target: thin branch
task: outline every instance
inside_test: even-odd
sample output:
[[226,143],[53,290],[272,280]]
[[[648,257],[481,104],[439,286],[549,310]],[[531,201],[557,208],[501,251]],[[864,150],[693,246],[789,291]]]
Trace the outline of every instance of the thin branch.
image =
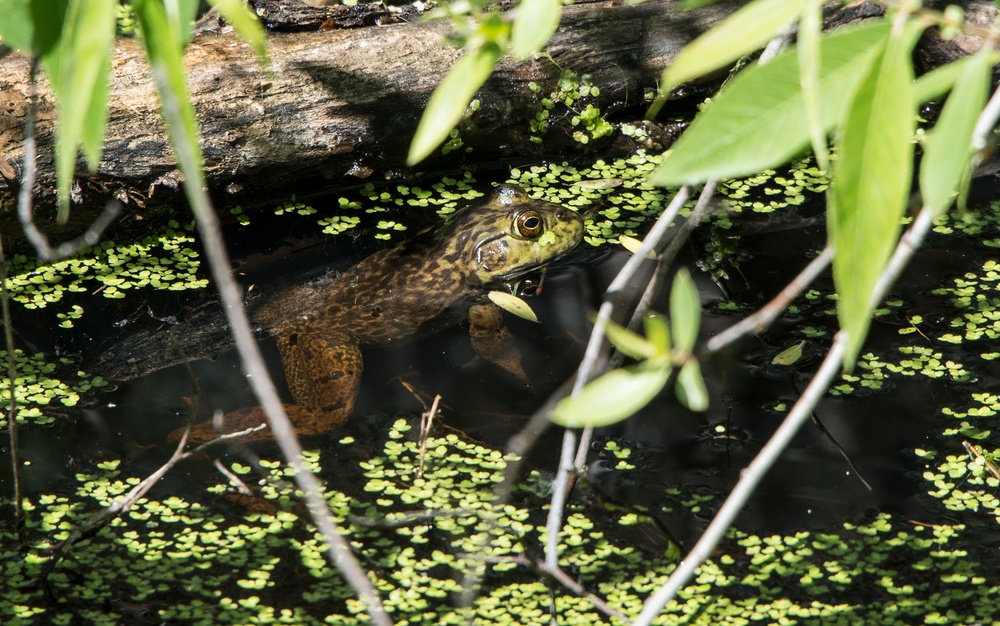
[[115,199],[109,200],[101,213],[83,234],[72,240],[53,248],[45,234],[41,232],[34,221],[33,212],[33,191],[37,176],[37,163],[35,129],[35,122],[37,114],[37,59],[33,59],[30,67],[28,108],[26,117],[24,145],[24,170],[18,200],[18,215],[23,231],[41,259],[48,262],[74,255],[87,245],[93,245],[100,241],[102,234],[117,216],[121,209],[121,204]]
[[[835,336],[829,352],[814,377],[781,425],[747,468],[741,472],[741,478],[712,521],[688,555],[660,588],[645,601],[643,610],[631,626],[648,626],[664,607],[693,576],[696,570],[712,553],[737,516],[743,509],[759,482],[788,445],[801,426],[810,416],[835,376],[839,373],[846,342],[845,332],[840,331]],[[899,242],[894,253],[873,290],[871,303],[880,302],[923,240],[933,223],[932,211],[925,206]]]
[[533,568],[539,573],[549,577],[576,595],[589,601],[602,613],[608,617],[616,619],[622,622],[627,622],[627,618],[618,611],[609,605],[601,598],[570,577],[565,571],[558,567],[552,568],[543,562],[532,559],[528,554],[523,554],[508,560]]
[[770,301],[755,313],[745,318],[709,340],[704,349],[703,355],[715,353],[746,335],[763,332],[786,310],[793,300],[815,280],[831,263],[833,256],[833,249],[828,244],[821,253],[815,258]]
[[[577,395],[596,374],[599,358],[603,349],[606,326],[620,297],[650,253],[656,248],[665,237],[674,220],[690,195],[690,187],[684,186],[678,190],[671,202],[646,236],[638,250],[630,257],[609,286],[599,312],[573,386],[572,395]],[[573,429],[565,429],[558,470],[555,478],[547,521],[546,565],[551,568],[558,567],[558,533],[562,523],[562,512],[571,486],[574,469],[574,452],[577,446],[577,435]]]
[[2,241],[2,234],[0,234],[0,300],[2,300],[2,311],[4,330],[4,336],[7,354],[8,392],[9,396],[7,411],[12,470],[12,475],[14,486],[14,499],[15,527],[19,536],[22,528],[24,512],[22,499],[20,458],[18,437],[16,380],[17,376],[15,350],[11,318],[10,303],[10,296],[7,286],[7,268]]
[[184,190],[196,218],[196,223],[209,266],[249,382],[268,419],[272,434],[294,473],[294,481],[303,493],[312,520],[328,544],[326,555],[363,602],[372,621],[379,626],[390,626],[392,622],[385,609],[377,591],[341,534],[323,493],[322,485],[305,463],[303,450],[285,410],[254,337],[246,311],[243,306],[243,294],[232,275],[232,269],[217,216],[206,191],[198,146],[198,137],[190,134],[182,114],[184,104],[173,90],[167,69],[161,59],[151,58],[152,73],[160,95],[162,109],[181,169],[185,175]]

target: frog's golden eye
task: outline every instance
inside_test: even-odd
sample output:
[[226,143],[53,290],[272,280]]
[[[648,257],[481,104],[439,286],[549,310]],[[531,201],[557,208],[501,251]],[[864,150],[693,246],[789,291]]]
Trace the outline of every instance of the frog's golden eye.
[[515,234],[521,238],[530,239],[534,239],[540,236],[543,230],[543,221],[540,214],[536,211],[532,210],[528,210],[518,214],[515,218],[514,222]]

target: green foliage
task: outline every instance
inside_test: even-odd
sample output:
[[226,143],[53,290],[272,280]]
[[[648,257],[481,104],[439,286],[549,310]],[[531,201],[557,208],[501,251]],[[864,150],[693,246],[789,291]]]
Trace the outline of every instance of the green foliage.
[[860,83],[852,99],[835,147],[838,157],[834,172],[835,183],[828,198],[828,225],[830,240],[837,252],[832,266],[839,297],[838,314],[842,330],[847,333],[847,345],[844,355],[844,369],[850,369],[865,339],[875,303],[871,301],[871,294],[894,248],[908,200],[912,167],[916,104],[913,92],[911,50],[922,29],[917,23],[909,23],[902,33],[890,35],[880,56],[875,59]]
[[[651,179],[658,185],[673,185],[701,182],[710,178],[730,178],[749,175],[779,166],[800,153],[809,143],[809,118],[798,74],[798,56],[794,49],[780,55],[767,64],[751,67],[739,74],[718,94],[681,137]],[[823,39],[820,55],[819,86],[824,134],[835,126],[848,109],[852,92],[868,66],[875,49],[882,43],[889,29],[887,24],[877,23],[835,33]]]
[[[661,78],[661,93],[666,94],[684,82],[716,70],[761,47],[788,25],[802,10],[809,0],[755,0],[731,15],[714,28],[700,36],[679,52],[671,64],[665,69]],[[663,101],[662,99],[650,110],[650,115],[655,115]]]
[[[323,560],[323,540],[303,517],[287,465],[265,456],[256,470],[245,463],[225,462],[233,472],[259,488],[251,508],[240,507],[233,488],[210,473],[205,491],[182,497],[169,490],[155,490],[128,512],[81,543],[55,567],[43,586],[35,583],[41,569],[51,564],[54,548],[96,508],[129,491],[139,481],[127,463],[111,459],[74,469],[64,489],[29,496],[29,518],[23,546],[9,526],[0,531],[0,571],[5,581],[5,602],[0,605],[0,622],[21,624],[120,623],[131,607],[168,623],[224,623],[363,624],[367,619],[338,574]],[[540,546],[544,532],[545,477],[532,470],[517,494],[516,504],[496,505],[492,492],[511,456],[447,433],[427,440],[423,475],[417,474],[421,447],[406,422],[396,421],[381,446],[357,456],[353,438],[344,437],[323,454],[306,452],[308,465],[327,475],[340,473],[357,482],[347,491],[331,486],[325,495],[394,615],[401,624],[543,624],[553,612],[573,623],[599,623],[602,619],[590,602],[533,571],[522,558]],[[994,494],[998,483],[984,468],[993,448],[983,445],[983,462],[956,454],[917,453],[930,491],[940,496],[952,519],[940,524],[910,521],[882,513],[859,523],[832,524],[826,529],[763,535],[736,530],[661,615],[658,624],[688,623],[695,612],[704,623],[934,623],[947,615],[952,623],[990,622],[998,589],[991,564],[974,554],[971,524],[997,523],[1000,501]],[[674,545],[655,549],[637,539],[656,515],[698,514],[711,504],[711,496],[676,486],[662,488],[663,511],[631,511],[572,503],[559,536],[575,580],[630,618],[638,613],[646,596],[675,568],[677,553]],[[600,454],[611,471],[634,474],[642,451],[609,440]],[[471,609],[455,608],[466,569],[476,567],[487,574]]]
[[[117,0],[53,0],[42,3],[29,0],[0,0],[0,35],[6,43],[39,58],[47,74],[55,96],[58,123],[55,158],[60,220],[65,220],[68,214],[70,188],[80,149],[90,169],[96,169],[101,156],[108,112],[106,105],[109,72],[116,28],[120,17],[132,29],[132,15],[124,14]],[[199,5],[198,0],[137,0],[131,3],[135,17],[141,25],[155,76],[170,76],[170,81],[184,102],[182,50],[190,38],[192,24]],[[264,36],[262,28],[244,8],[239,0],[214,0],[214,4],[263,57],[264,51]],[[189,116],[181,105],[176,112],[194,128],[193,111]]]
[[924,156],[920,165],[920,187],[926,204],[939,214],[946,210],[956,189],[960,187],[963,177],[968,174],[971,158],[977,147],[972,145],[973,132],[977,118],[987,99],[993,62],[992,51],[985,48],[972,57],[970,62],[964,66],[934,128],[927,136],[924,146]]
[[556,31],[561,17],[562,5],[562,0],[521,0],[517,8],[511,31],[511,51],[514,56],[521,59],[527,58],[540,50]]
[[677,399],[690,410],[702,411],[708,408],[708,397],[698,362],[691,354],[698,336],[701,312],[697,289],[686,269],[681,269],[675,277],[670,296],[670,322],[655,313],[644,317],[646,337],[642,337],[609,321],[606,327],[609,341],[624,354],[640,361],[638,364],[610,371],[588,383],[578,394],[562,399],[549,414],[552,421],[564,427],[604,426],[621,421],[646,406],[666,385],[675,369],[679,368],[676,386]]
[[[837,290],[839,323],[847,338],[843,367],[851,369],[862,347],[875,305],[870,296],[895,247],[912,182],[913,144],[917,103],[953,89],[936,129],[929,134],[919,182],[926,204],[939,214],[967,181],[975,121],[986,100],[988,75],[995,60],[991,50],[938,70],[914,82],[911,52],[920,33],[934,20],[954,32],[962,13],[922,14],[916,20],[906,13],[860,28],[839,31],[819,38],[816,14],[818,3],[784,3],[785,13],[763,11],[767,0],[757,0],[688,46],[664,73],[664,89],[738,58],[777,32],[778,27],[801,10],[799,49],[786,52],[766,64],[746,70],[734,79],[693,123],[653,175],[654,182],[665,185],[690,184],[771,168],[800,153],[810,141],[820,163],[826,159],[826,136],[835,132],[833,183],[828,196],[828,233],[835,252],[833,270]],[[747,35],[739,36],[734,22],[744,11],[751,20]],[[909,5],[903,11],[920,9]]]
[[[457,31],[453,38],[464,47],[464,55],[448,72],[431,96],[410,146],[407,163],[413,165],[425,159],[450,136],[469,108],[474,95],[484,83],[503,54],[509,50],[518,58],[527,58],[542,48],[557,28],[562,12],[562,0],[522,0],[515,8],[505,14],[494,10],[482,11],[487,2],[478,1],[446,4],[429,14],[434,18],[451,17]],[[587,126],[593,137],[605,132],[604,127],[591,128]],[[588,120],[590,126],[595,126],[597,120]],[[587,115],[596,116],[588,110]]]
[[42,4],[28,0],[1,0],[0,5],[0,34],[7,43],[39,58],[48,75],[55,96],[59,131],[56,137],[56,170],[61,220],[66,218],[69,204],[69,191],[76,164],[77,153],[81,146],[89,167],[96,168],[102,149],[107,113],[105,104],[115,28],[116,0],[59,0]]
[[467,50],[463,57],[449,71],[435,90],[420,121],[412,142],[407,161],[412,165],[422,160],[431,154],[435,148],[443,142],[453,128],[462,118],[474,94],[490,75],[495,64],[503,52],[503,48],[495,42],[489,41],[476,48]]
[[[15,350],[15,362],[18,376],[13,382],[17,408],[16,417],[18,423],[29,423],[37,425],[45,425],[53,423],[57,415],[78,404],[83,396],[91,394],[94,388],[107,386],[107,382],[99,376],[93,377],[86,373],[75,369],[71,360],[62,358],[55,362],[47,361],[43,354],[28,355],[19,350]],[[0,402],[4,408],[0,422],[0,428],[8,428],[6,410],[10,400],[10,381],[5,380],[0,390]],[[6,362],[7,352],[0,349],[0,359]]]

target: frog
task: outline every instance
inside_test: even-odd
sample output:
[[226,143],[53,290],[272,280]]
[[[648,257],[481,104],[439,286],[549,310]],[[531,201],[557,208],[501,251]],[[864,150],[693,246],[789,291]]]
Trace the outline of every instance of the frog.
[[[506,353],[494,362],[518,377],[524,377],[517,357],[511,358],[499,309],[484,297],[488,290],[544,268],[571,252],[584,238],[583,219],[577,212],[555,203],[532,199],[524,189],[514,184],[499,184],[486,202],[461,209],[440,227],[427,229],[397,245],[372,254],[347,270],[275,292],[254,308],[253,321],[274,336],[293,403],[283,406],[299,437],[338,431],[351,415],[360,386],[363,367],[362,346],[378,346],[409,339],[465,303],[474,347],[481,355]],[[193,426],[188,442],[201,444],[224,433],[245,432],[239,439],[250,444],[272,439],[262,406],[232,410],[218,419]]]

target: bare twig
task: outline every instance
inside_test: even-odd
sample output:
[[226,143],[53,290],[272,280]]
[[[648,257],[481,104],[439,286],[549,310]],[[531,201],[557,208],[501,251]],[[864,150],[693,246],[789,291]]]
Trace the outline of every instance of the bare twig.
[[627,622],[627,618],[621,613],[606,603],[602,598],[590,591],[574,580],[559,567],[551,568],[546,563],[532,559],[528,554],[523,554],[504,560],[510,561],[533,568],[539,573],[549,577],[576,595],[590,601],[602,613],[608,617],[616,619],[622,622]]
[[218,459],[213,459],[213,466],[230,481],[231,484],[243,495],[252,495],[252,491],[247,484],[229,469],[222,464]]
[[185,175],[184,190],[196,218],[197,228],[205,249],[206,257],[240,356],[251,386],[266,415],[274,438],[294,473],[294,481],[302,491],[313,522],[328,544],[326,555],[363,602],[372,621],[379,626],[389,626],[392,622],[385,610],[379,594],[340,533],[318,479],[307,467],[301,445],[288,418],[255,339],[243,302],[243,294],[232,276],[232,268],[222,236],[219,221],[206,191],[198,146],[198,137],[191,133],[183,115],[184,104],[173,90],[169,72],[160,59],[151,58],[152,73],[160,95],[162,109],[181,169]]
[[13,335],[9,300],[10,296],[7,286],[7,268],[2,241],[2,234],[0,234],[0,301],[2,301],[2,311],[4,330],[4,336],[7,354],[8,395],[7,417],[11,455],[12,475],[14,486],[14,498],[15,526],[19,535],[21,530],[23,521],[23,508],[21,486],[21,474],[17,418],[16,368],[15,347]]
[[[646,600],[643,609],[631,626],[648,626],[664,607],[691,578],[699,566],[708,558],[748,500],[765,474],[786,448],[803,423],[807,420],[840,369],[846,342],[845,332],[840,331],[835,336],[829,352],[814,377],[781,425],[747,468],[741,472],[741,478],[708,527],[686,557],[663,585]],[[888,292],[890,287],[925,237],[934,220],[930,208],[924,207],[898,244],[894,253],[873,290],[871,301],[877,304]]]
[[117,200],[112,199],[107,202],[102,212],[83,234],[72,240],[53,248],[45,234],[40,231],[34,221],[33,214],[33,192],[37,175],[35,124],[37,112],[37,59],[33,59],[30,67],[28,108],[26,118],[24,144],[24,170],[18,200],[18,216],[25,234],[39,256],[44,261],[52,261],[74,255],[84,246],[97,244],[105,230],[113,221],[120,211],[121,205]]
[[[574,381],[572,395],[577,395],[596,374],[599,367],[598,363],[605,344],[605,328],[623,292],[649,254],[660,245],[680,210],[690,196],[690,188],[685,186],[678,190],[671,202],[644,239],[642,244],[628,260],[606,291],[605,299],[600,308],[582,361]],[[558,567],[558,534],[562,521],[562,512],[571,486],[575,463],[574,453],[577,447],[577,433],[572,429],[565,429],[558,470],[553,485],[553,490],[547,522],[546,565],[551,568]]]
[[431,407],[421,415],[419,458],[417,474],[418,478],[423,475],[427,441],[430,435],[434,419],[437,414],[439,405],[441,398],[440,394],[436,394]]
[[745,318],[709,340],[706,344],[704,354],[711,354],[720,350],[744,336],[762,332],[772,324],[787,308],[796,297],[807,287],[829,266],[833,256],[833,249],[829,245],[815,258],[775,297],[755,313]]
[[[674,262],[681,249],[701,222],[708,210],[709,205],[717,186],[717,180],[710,180],[704,186],[695,205],[687,219],[679,226],[665,247],[657,256],[655,274],[647,284],[642,296],[632,312],[628,325],[629,330],[635,330],[641,323],[643,315],[647,312],[670,272]],[[577,473],[581,474],[586,471],[586,460],[589,452],[594,430],[593,426],[586,426],[581,433],[574,464]],[[614,368],[620,365],[623,356],[619,353],[612,355],[610,367]],[[661,250],[663,241],[657,243],[655,250]]]

